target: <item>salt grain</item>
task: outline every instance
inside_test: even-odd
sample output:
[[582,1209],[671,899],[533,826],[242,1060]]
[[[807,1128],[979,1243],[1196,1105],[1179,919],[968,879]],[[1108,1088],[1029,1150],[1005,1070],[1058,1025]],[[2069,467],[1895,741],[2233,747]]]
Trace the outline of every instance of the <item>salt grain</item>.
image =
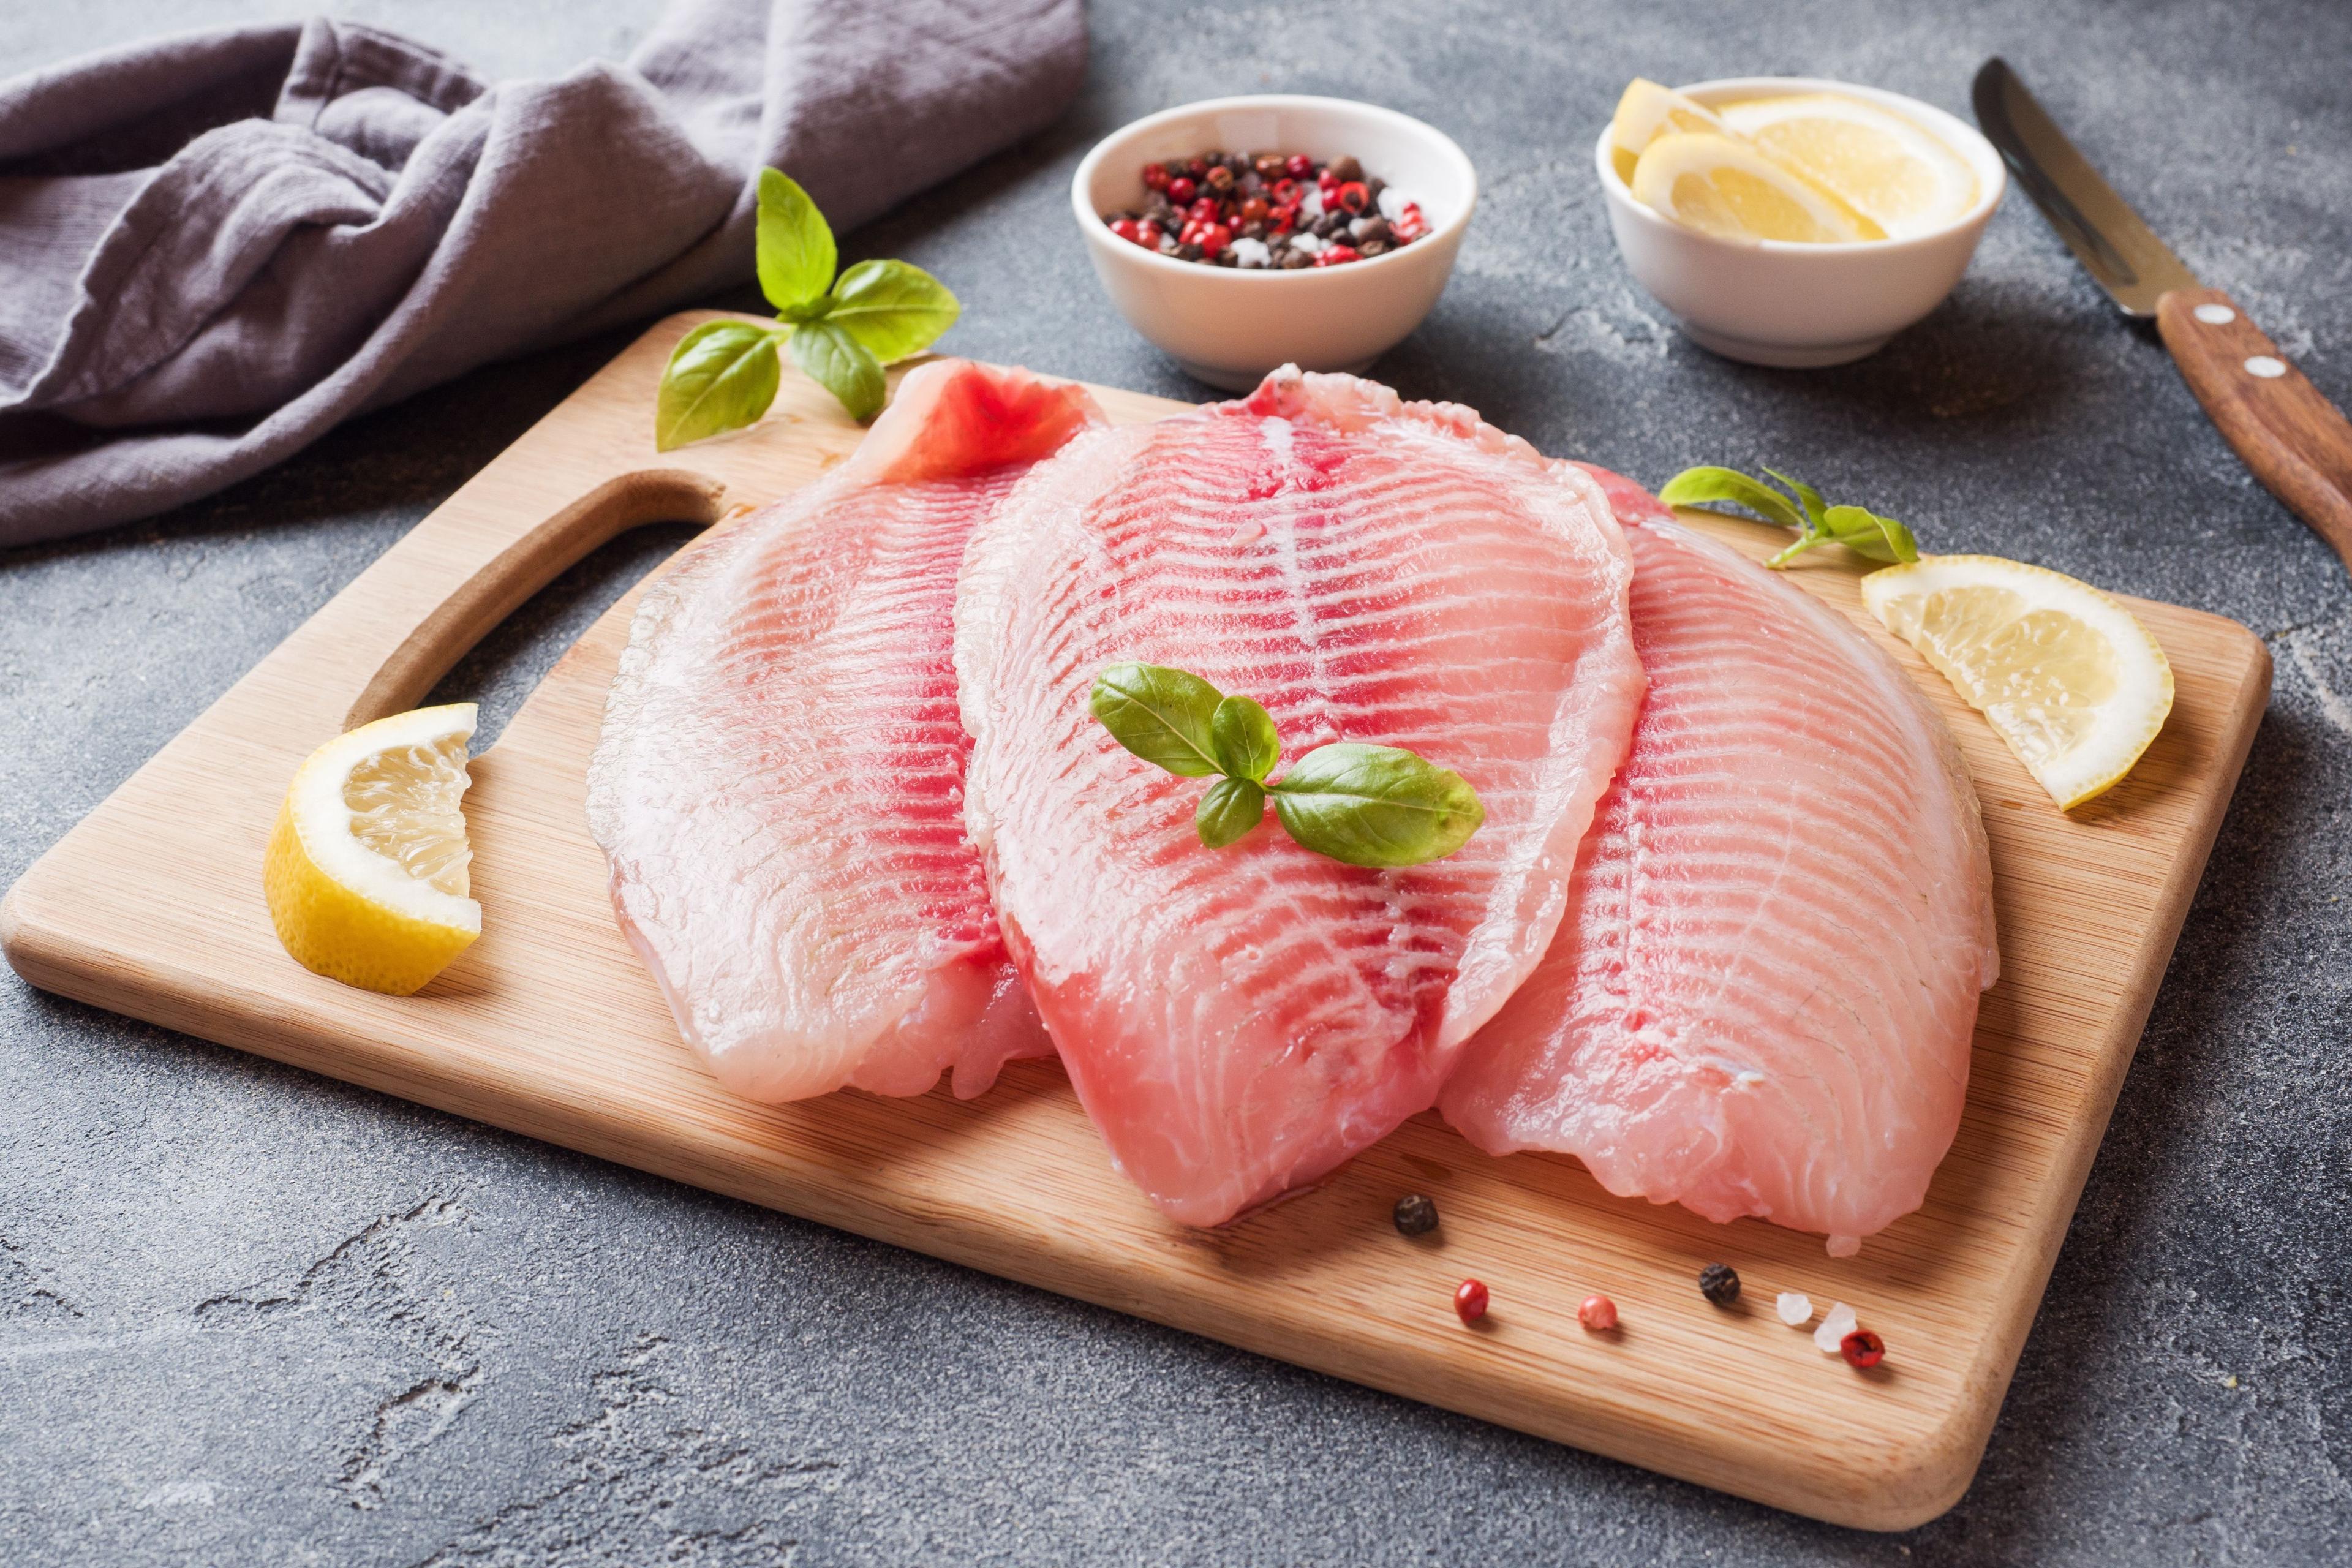
[[1261,240],[1244,237],[1234,239],[1230,247],[1236,258],[1236,265],[1243,268],[1260,268],[1266,267],[1271,259],[1270,248]]
[[1858,1318],[1853,1309],[1841,1301],[1832,1305],[1822,1324],[1814,1332],[1813,1341],[1818,1350],[1826,1354],[1839,1354],[1842,1341],[1858,1328]]
[[1782,1292],[1777,1297],[1776,1307],[1779,1317],[1784,1324],[1793,1327],[1801,1327],[1811,1320],[1813,1310],[1808,1295],[1795,1292]]
[[1402,216],[1408,199],[1395,186],[1382,188],[1377,200],[1379,213],[1392,223]]

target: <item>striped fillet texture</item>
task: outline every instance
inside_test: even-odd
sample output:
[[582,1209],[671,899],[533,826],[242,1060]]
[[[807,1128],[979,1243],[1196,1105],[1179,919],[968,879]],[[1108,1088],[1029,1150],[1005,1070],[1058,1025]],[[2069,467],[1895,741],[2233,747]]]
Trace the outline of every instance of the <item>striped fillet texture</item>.
[[[1627,619],[1627,547],[1596,484],[1449,405],[1405,405],[1373,383],[1288,372],[1249,399],[1143,427],[1086,434],[1037,470],[975,530],[956,609],[956,655],[966,725],[975,737],[965,805],[1011,948],[1081,1097],[1120,1169],[1179,1222],[1214,1225],[1318,1177],[1432,1102],[1460,1047],[1539,960],[1560,917],[1577,843],[1627,745],[1643,684]],[[1123,752],[1088,712],[1089,686],[1103,667],[1126,658],[1177,666],[1265,703],[1283,732],[1285,765],[1313,745],[1345,739],[1406,746],[1467,776],[1486,805],[1486,826],[1453,858],[1404,871],[1352,868],[1298,848],[1272,819],[1229,849],[1202,847],[1191,820],[1204,782],[1174,778]]]
[[1581,848],[1565,918],[1543,963],[1470,1045],[1441,1102],[1447,1119],[1486,1151],[1549,1150],[1576,1154],[1612,1193],[1680,1204],[1717,1222],[1749,1215],[1829,1236],[1837,1254],[1917,1206],[1959,1123],[1979,994],[1997,973],[1987,847],[1971,784],[1943,724],[1890,658],[1842,617],[1785,581],[1672,522],[1654,499],[1609,475],[1634,554],[1633,632],[1650,685],[1629,756]]
[[1009,493],[1027,464],[1097,417],[1083,390],[1045,388],[1024,374],[943,361],[913,372],[854,460],[830,479],[696,545],[645,595],[614,683],[591,775],[590,824],[608,857],[620,922],[662,987],[684,1036],[730,1089],[762,1100],[802,1099],[849,1085],[888,1094],[919,1094],[951,1069],[959,1094],[983,1090],[1006,1058],[1050,1050],[1008,959],[962,820],[963,735],[950,655],[955,581],[972,521]]

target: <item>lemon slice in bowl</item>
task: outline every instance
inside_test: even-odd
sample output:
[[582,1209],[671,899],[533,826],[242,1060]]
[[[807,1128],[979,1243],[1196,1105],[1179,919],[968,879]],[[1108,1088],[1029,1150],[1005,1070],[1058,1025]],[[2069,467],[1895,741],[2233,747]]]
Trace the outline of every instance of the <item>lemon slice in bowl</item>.
[[1630,185],[1638,156],[1659,136],[1675,132],[1709,132],[1728,135],[1724,123],[1714,112],[1693,99],[1645,79],[1635,78],[1622,95],[1612,122],[1612,157],[1618,174]]
[[2172,706],[2175,688],[2168,659],[2153,637],[2116,599],[2078,580],[2041,567],[1991,556],[1947,554],[1873,572],[1862,581],[1863,600],[1882,623],[1917,649],[1985,718],[2062,809],[2071,809],[2110,788],[2127,773],[2159,731]]
[[1878,225],[1825,190],[1735,138],[1705,132],[1670,133],[1654,140],[1639,156],[1631,184],[1633,196],[1677,223],[1723,238],[1823,244],[1852,243],[1885,237]]
[[1974,205],[1979,193],[1975,172],[1966,160],[1923,125],[1870,101],[1838,94],[1807,93],[1742,100],[1719,106],[1721,123],[1774,161],[1811,181],[1875,223],[1889,238],[1901,239],[1933,231],[1955,222]]
[[467,749],[476,724],[476,704],[461,703],[403,712],[354,729],[320,746],[299,769],[280,813],[266,858],[265,886],[275,927],[289,955],[316,973],[365,989],[404,995],[420,989],[480,934],[481,908],[468,894],[470,851],[459,802],[469,783]]

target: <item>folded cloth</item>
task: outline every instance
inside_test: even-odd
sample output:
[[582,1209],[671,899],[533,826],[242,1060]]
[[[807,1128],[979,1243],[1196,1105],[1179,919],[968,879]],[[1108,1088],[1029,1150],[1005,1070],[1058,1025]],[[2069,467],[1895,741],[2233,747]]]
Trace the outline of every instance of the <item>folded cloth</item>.
[[593,62],[556,79],[484,83],[451,59],[384,31],[334,20],[206,31],[102,54],[0,83],[0,546],[64,536],[149,514],[218,489],[289,456],[350,415],[391,403],[481,363],[628,321],[751,278],[757,170],[784,168],[842,230],[1050,121],[1076,93],[1086,55],[1081,0],[679,0],[625,66]]

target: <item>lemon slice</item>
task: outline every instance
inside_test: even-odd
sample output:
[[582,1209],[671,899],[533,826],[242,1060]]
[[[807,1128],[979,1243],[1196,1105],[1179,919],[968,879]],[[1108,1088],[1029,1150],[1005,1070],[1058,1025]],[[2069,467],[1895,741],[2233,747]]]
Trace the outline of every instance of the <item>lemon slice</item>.
[[475,730],[477,705],[461,703],[408,711],[364,725],[325,743],[302,764],[290,786],[268,849],[264,883],[278,935],[294,959],[319,973],[364,989],[405,995],[425,984],[480,934],[481,907],[468,896],[469,847],[458,802],[468,785],[467,744]]
[[1863,600],[1882,623],[1917,649],[1987,720],[2062,809],[2070,809],[2110,788],[2128,773],[2163,725],[2174,700],[2174,679],[2163,649],[2117,600],[2079,580],[2042,568],[1992,556],[1948,554],[1875,571],[1862,580]]
[[1727,135],[1725,125],[1714,112],[1697,101],[1648,79],[1634,78],[1622,96],[1612,122],[1612,158],[1619,176],[1631,185],[1637,157],[1659,136],[1672,132],[1709,132]]
[[1813,182],[1877,224],[1888,237],[1899,239],[1933,231],[1957,220],[1973,205],[1979,193],[1974,170],[1958,153],[1921,124],[1870,101],[1836,94],[1799,94],[1742,100],[1719,107],[1720,121],[1764,154]]
[[1639,156],[1631,184],[1634,197],[1677,222],[1708,234],[1737,240],[1778,240],[1805,243],[1849,243],[1885,237],[1880,226],[1837,198],[1738,139],[1712,132],[1673,132],[1656,139]]

